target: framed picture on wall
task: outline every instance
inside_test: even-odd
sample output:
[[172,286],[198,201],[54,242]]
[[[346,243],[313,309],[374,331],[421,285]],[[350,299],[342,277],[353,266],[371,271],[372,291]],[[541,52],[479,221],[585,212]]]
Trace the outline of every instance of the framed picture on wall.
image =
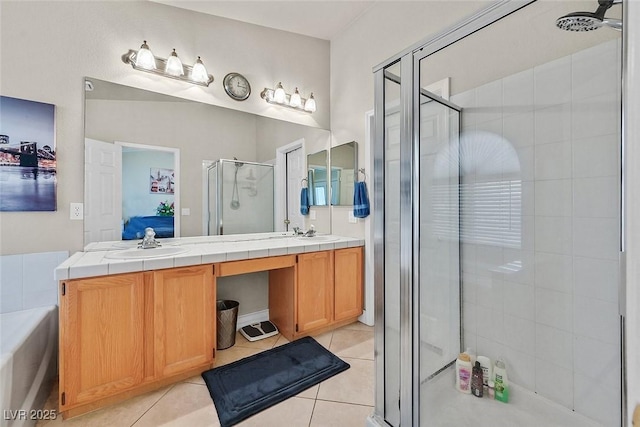
[[4,96],[0,96],[0,195],[0,211],[57,211],[56,195],[56,155],[55,132],[55,105]]
[[154,168],[150,168],[150,193],[155,194],[174,194],[174,169]]

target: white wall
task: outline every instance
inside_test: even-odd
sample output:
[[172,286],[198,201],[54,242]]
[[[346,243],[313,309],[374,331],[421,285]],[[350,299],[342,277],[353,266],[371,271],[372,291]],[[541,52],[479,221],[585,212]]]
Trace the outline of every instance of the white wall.
[[[13,254],[55,250],[80,250],[83,246],[83,222],[69,220],[69,203],[83,201],[83,156],[84,152],[83,115],[84,76],[88,76],[149,90],[325,129],[330,128],[329,109],[329,45],[326,41],[178,9],[145,1],[119,2],[104,1],[16,2],[1,1],[0,6],[0,49],[2,53],[0,89],[3,95],[49,103],[56,105],[56,119],[58,211],[54,213],[0,213],[1,254]],[[200,55],[215,79],[208,89],[136,71],[122,62],[121,56],[130,49],[138,49],[143,39],[147,40],[156,56],[166,57],[174,47],[185,63],[191,64]],[[298,86],[303,94],[313,90],[319,110],[311,115],[267,104],[258,96],[263,87],[273,87],[279,80],[288,88]],[[221,85],[225,73],[237,71],[247,76],[252,86],[252,96],[240,104],[226,96]]]

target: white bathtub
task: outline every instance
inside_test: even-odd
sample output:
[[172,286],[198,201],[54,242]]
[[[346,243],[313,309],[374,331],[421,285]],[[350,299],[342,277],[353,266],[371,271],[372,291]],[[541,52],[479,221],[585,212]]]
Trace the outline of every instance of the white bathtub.
[[14,427],[31,426],[36,425],[39,411],[50,394],[52,384],[57,372],[57,346],[58,327],[57,306],[52,306],[0,314],[0,426]]

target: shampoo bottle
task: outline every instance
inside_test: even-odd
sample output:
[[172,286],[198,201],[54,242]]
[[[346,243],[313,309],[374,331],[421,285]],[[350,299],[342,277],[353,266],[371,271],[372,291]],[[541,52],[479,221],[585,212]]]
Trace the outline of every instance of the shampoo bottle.
[[483,384],[485,388],[485,392],[488,387],[489,380],[493,380],[493,373],[492,364],[490,358],[485,356],[477,356],[477,361],[479,362],[483,372]]
[[456,379],[455,384],[457,390],[463,393],[470,394],[471,392],[471,385],[472,367],[469,355],[465,353],[460,353],[456,361],[455,367]]
[[495,364],[494,371],[495,395],[495,400],[507,403],[509,398],[509,387],[507,373],[505,363],[500,359],[498,359]]
[[482,368],[479,361],[476,361],[472,371],[471,391],[474,396],[479,397],[483,397],[484,388],[483,383],[483,373]]

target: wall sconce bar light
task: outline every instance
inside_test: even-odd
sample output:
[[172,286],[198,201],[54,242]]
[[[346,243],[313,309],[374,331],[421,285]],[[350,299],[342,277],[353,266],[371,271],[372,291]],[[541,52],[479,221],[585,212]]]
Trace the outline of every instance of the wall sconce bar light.
[[261,97],[268,103],[291,108],[300,111],[311,113],[316,112],[316,104],[312,92],[308,99],[302,98],[299,93],[298,88],[296,88],[294,94],[290,95],[285,92],[280,81],[276,87],[276,89],[265,88],[261,93]]
[[134,69],[203,86],[207,87],[212,83],[214,79],[212,75],[208,74],[199,56],[193,66],[186,65],[181,62],[175,50],[171,53],[168,59],[154,56],[145,40],[141,47],[138,51],[130,50],[122,56],[123,62],[131,65]]

